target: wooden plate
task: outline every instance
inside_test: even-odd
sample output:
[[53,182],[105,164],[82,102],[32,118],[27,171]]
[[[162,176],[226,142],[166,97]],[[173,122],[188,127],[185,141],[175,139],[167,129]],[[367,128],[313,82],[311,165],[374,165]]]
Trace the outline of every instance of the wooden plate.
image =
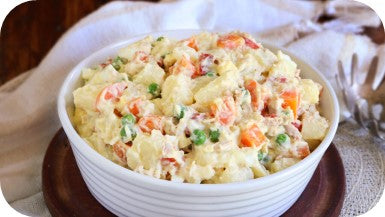
[[[60,129],[52,140],[47,150],[43,164],[43,188],[44,198],[48,208],[53,216],[96,216],[105,217],[114,215],[102,206],[91,194],[82,178],[64,131]],[[307,187],[298,200],[283,216],[287,217],[314,216],[320,216],[324,217],[328,216],[335,217],[339,215],[343,202],[345,191],[345,178],[343,165],[337,150],[332,143],[326,152]]]

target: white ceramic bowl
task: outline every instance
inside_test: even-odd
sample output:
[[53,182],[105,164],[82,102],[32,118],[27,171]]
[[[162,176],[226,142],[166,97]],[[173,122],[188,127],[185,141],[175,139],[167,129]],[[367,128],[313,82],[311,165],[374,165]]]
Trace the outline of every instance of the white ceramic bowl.
[[[146,36],[142,35],[107,47],[93,54],[78,64],[68,75],[60,91],[58,99],[58,111],[61,122],[69,140],[79,168],[88,188],[95,198],[105,207],[118,216],[256,216],[279,216],[292,206],[306,187],[324,153],[330,144],[336,132],[339,118],[338,101],[329,82],[316,70],[286,50],[279,48],[291,56],[301,70],[302,77],[315,80],[324,87],[321,98],[321,107],[323,114],[330,122],[330,128],[323,142],[306,158],[293,166],[268,176],[244,182],[225,184],[200,184],[176,183],[147,176],[131,171],[116,164],[105,158],[92,149],[77,133],[72,125],[69,117],[73,110],[73,97],[72,93],[81,83],[81,69],[102,62],[107,58],[116,55],[117,50]],[[201,31],[199,30],[182,30],[152,33],[153,37],[164,36],[179,39],[186,38]],[[279,49],[264,44],[264,46],[275,52]]]

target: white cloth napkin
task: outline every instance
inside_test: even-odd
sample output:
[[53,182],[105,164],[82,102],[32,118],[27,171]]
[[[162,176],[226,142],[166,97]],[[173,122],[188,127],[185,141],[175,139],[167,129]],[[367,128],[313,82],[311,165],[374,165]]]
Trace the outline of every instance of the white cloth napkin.
[[[188,29],[205,29],[219,31],[239,30],[255,34],[262,40],[286,47],[316,67],[333,81],[338,59],[343,60],[347,67],[353,52],[359,52],[359,67],[365,69],[372,56],[379,52],[384,53],[384,49],[373,44],[367,37],[353,34],[360,31],[361,25],[376,26],[381,22],[374,12],[356,2],[336,0],[331,3],[275,0],[242,0],[237,1],[223,0],[187,0],[183,1],[164,1],[160,3],[134,2],[111,2],[84,18],[64,34],[38,66],[0,87],[0,179],[3,192],[7,200],[14,208],[27,215],[40,216],[50,216],[42,198],[41,187],[41,176],[42,160],[47,146],[55,133],[60,127],[56,110],[56,99],[60,86],[68,72],[81,60],[93,52],[112,43],[140,34],[163,30]],[[324,11],[334,14],[339,19],[321,24],[315,22]],[[359,11],[360,16],[366,16],[365,20],[359,19],[347,9],[354,9]]]

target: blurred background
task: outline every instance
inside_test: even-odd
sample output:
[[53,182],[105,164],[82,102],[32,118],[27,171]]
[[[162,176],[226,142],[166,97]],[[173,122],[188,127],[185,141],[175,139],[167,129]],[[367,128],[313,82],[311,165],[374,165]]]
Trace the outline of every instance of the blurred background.
[[[37,66],[42,59],[63,33],[83,17],[107,3],[113,0],[38,0],[24,3],[14,8],[6,18],[1,30],[0,43],[0,85],[6,82],[29,69]],[[385,36],[383,27],[381,25],[376,28],[372,27],[364,27],[362,34],[368,35],[375,43],[380,44],[385,42]],[[327,16],[320,16],[319,22],[327,21],[334,18]],[[157,2],[159,0],[144,0],[147,1]]]

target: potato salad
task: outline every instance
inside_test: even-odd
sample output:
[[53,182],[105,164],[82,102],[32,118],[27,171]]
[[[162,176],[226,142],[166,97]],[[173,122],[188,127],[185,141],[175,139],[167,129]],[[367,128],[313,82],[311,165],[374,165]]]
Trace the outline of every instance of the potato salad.
[[117,55],[96,66],[82,70],[83,84],[73,92],[75,109],[73,119],[73,123],[80,136],[95,150],[108,159],[135,172],[161,179],[177,182],[196,183],[221,183],[238,182],[266,176],[284,169],[298,162],[309,155],[314,148],[322,141],[328,130],[329,122],[319,114],[319,97],[322,91],[321,85],[309,79],[302,79],[296,64],[291,58],[280,51],[274,53],[265,48],[247,33],[233,32],[222,34],[204,32],[183,40],[176,40],[165,37],[154,38],[149,36],[118,51]]

